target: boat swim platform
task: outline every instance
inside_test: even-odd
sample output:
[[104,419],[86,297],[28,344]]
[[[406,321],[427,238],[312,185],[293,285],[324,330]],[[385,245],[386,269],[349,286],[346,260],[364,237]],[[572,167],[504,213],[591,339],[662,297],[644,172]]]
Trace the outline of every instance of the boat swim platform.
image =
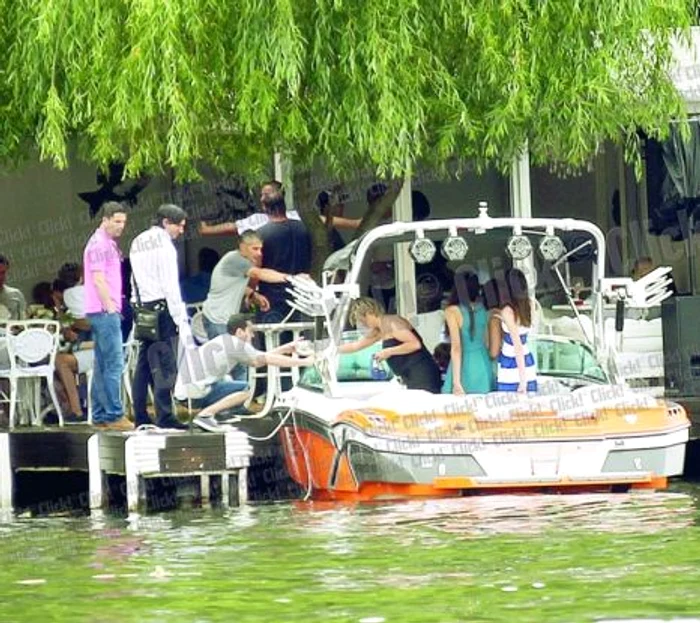
[[[88,476],[81,481],[79,496],[87,508],[98,509],[106,506],[120,493],[129,512],[161,508],[148,497],[153,488],[148,486],[150,481],[166,479],[174,483],[181,481],[198,481],[197,497],[203,506],[215,501],[224,506],[245,504],[248,499],[248,470],[253,449],[245,433],[235,429],[220,432],[170,431],[120,432],[116,431],[99,431],[86,426],[69,426],[61,428],[41,428],[0,432],[0,510],[9,511],[16,509],[24,474],[66,474],[80,472]],[[55,499],[55,491],[47,490],[44,495],[46,500]],[[52,506],[48,503],[43,506],[50,510]]]

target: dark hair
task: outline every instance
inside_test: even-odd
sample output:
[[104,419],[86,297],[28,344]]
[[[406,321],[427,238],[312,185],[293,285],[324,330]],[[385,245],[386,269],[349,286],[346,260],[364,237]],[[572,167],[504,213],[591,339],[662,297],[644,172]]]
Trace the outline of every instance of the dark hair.
[[471,339],[474,340],[475,330],[475,313],[472,304],[477,301],[481,293],[481,287],[479,283],[478,276],[472,271],[458,268],[454,280],[454,286],[450,294],[448,301],[448,305],[459,305],[460,303],[467,308],[469,316],[469,334]]
[[63,280],[59,278],[53,280],[52,287],[52,292],[58,292],[62,293],[69,287],[67,283]]
[[233,335],[239,329],[245,330],[249,322],[252,322],[254,319],[254,314],[249,314],[240,313],[231,315],[227,323],[227,330],[229,334]]
[[264,212],[272,216],[281,216],[286,214],[286,205],[283,195],[278,197],[273,197],[265,198],[262,202]]
[[109,201],[102,204],[101,209],[101,217],[108,219],[119,213],[127,214],[127,209],[125,205],[119,202],[113,201]]
[[280,181],[272,179],[274,180],[269,180],[264,182],[260,187],[269,186],[273,187],[279,194],[281,194],[283,198],[285,195],[285,191],[283,185]]
[[209,247],[202,247],[198,253],[198,260],[199,270],[203,272],[210,273],[213,271],[220,258],[220,254],[215,250]]
[[67,288],[73,287],[79,283],[80,281],[82,270],[80,264],[76,263],[64,263],[60,268],[57,274],[57,279],[65,283]]
[[504,284],[493,278],[484,283],[482,287],[482,293],[484,301],[484,304],[487,310],[500,309],[502,306],[500,291],[504,288]]
[[377,201],[385,195],[388,189],[387,185],[383,183],[375,183],[368,188],[366,192],[366,197],[367,203],[371,205]]
[[3,254],[0,254],[0,264],[4,265],[7,267],[11,266],[10,265],[9,258]]
[[321,215],[325,217],[328,216],[328,210],[334,200],[334,205],[342,204],[344,201],[348,199],[348,195],[342,191],[342,188],[339,184],[323,190],[317,195],[315,203]]
[[421,191],[413,190],[411,194],[412,206],[412,221],[421,221],[425,220],[430,216],[431,210],[429,202],[426,196]]
[[450,344],[443,342],[438,344],[435,348],[433,352],[433,357],[437,364],[441,372],[446,372],[449,365],[451,358]]
[[330,203],[333,190],[323,190],[318,194],[315,202],[320,214],[326,217]]
[[32,290],[32,299],[34,303],[42,305],[46,308],[52,309],[54,305],[52,294],[53,293],[52,286],[50,282],[43,281],[35,284]]
[[158,209],[153,224],[162,227],[163,220],[167,220],[170,224],[178,224],[187,218],[187,214],[185,210],[180,207],[173,204],[163,204]]
[[530,327],[532,322],[532,312],[527,280],[523,272],[516,268],[512,268],[506,271],[505,278],[506,286],[504,296],[504,306],[510,306],[513,310],[517,321],[523,326]]

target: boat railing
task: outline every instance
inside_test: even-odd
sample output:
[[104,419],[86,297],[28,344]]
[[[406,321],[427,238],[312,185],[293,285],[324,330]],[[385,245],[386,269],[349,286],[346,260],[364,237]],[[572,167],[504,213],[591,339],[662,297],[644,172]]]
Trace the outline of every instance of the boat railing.
[[[301,371],[299,367],[286,368],[284,369],[272,365],[262,368],[251,368],[249,375],[250,389],[250,397],[246,406],[249,407],[256,393],[257,384],[264,378],[267,382],[265,400],[260,415],[261,417],[269,412],[273,405],[276,397],[282,392],[282,379],[290,379],[293,385],[298,383]],[[292,340],[298,340],[306,333],[313,331],[316,323],[310,322],[284,322],[282,323],[262,323],[253,325],[253,329],[257,335],[263,336],[265,345],[264,350],[269,352],[280,346],[283,334],[292,333]],[[292,352],[292,357],[297,356]]]

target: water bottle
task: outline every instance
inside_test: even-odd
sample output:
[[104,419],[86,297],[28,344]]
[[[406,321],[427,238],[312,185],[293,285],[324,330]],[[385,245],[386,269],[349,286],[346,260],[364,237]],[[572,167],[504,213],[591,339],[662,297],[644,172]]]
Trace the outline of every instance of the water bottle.
[[379,361],[373,356],[371,362],[371,369],[370,367],[371,378],[374,380],[385,380],[388,378],[388,374],[383,364]]

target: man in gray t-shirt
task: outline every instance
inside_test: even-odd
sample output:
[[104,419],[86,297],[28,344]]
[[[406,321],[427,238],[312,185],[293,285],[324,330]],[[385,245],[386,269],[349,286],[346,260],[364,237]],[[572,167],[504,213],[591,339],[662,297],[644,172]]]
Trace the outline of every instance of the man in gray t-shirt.
[[249,279],[271,283],[284,283],[291,276],[273,269],[261,268],[263,245],[259,235],[254,232],[246,232],[240,237],[239,250],[226,253],[217,264],[212,274],[209,293],[203,305],[204,323],[209,340],[226,333],[226,324],[230,316],[240,312],[244,298],[250,295],[250,300],[264,310],[269,309],[269,303],[266,298],[260,295],[249,286]]
[[297,342],[290,343],[268,352],[260,351],[252,346],[253,331],[251,321],[252,315],[242,314],[234,314],[227,322],[227,333],[212,339],[203,345],[191,350],[180,351],[175,397],[181,400],[191,399],[195,408],[203,409],[193,423],[207,430],[215,429],[217,424],[212,419],[221,411],[242,405],[249,397],[248,381],[230,379],[227,373],[236,364],[243,365],[245,369],[267,365],[287,367],[298,367],[311,365],[315,362],[313,357],[293,358],[288,355],[296,350]]

